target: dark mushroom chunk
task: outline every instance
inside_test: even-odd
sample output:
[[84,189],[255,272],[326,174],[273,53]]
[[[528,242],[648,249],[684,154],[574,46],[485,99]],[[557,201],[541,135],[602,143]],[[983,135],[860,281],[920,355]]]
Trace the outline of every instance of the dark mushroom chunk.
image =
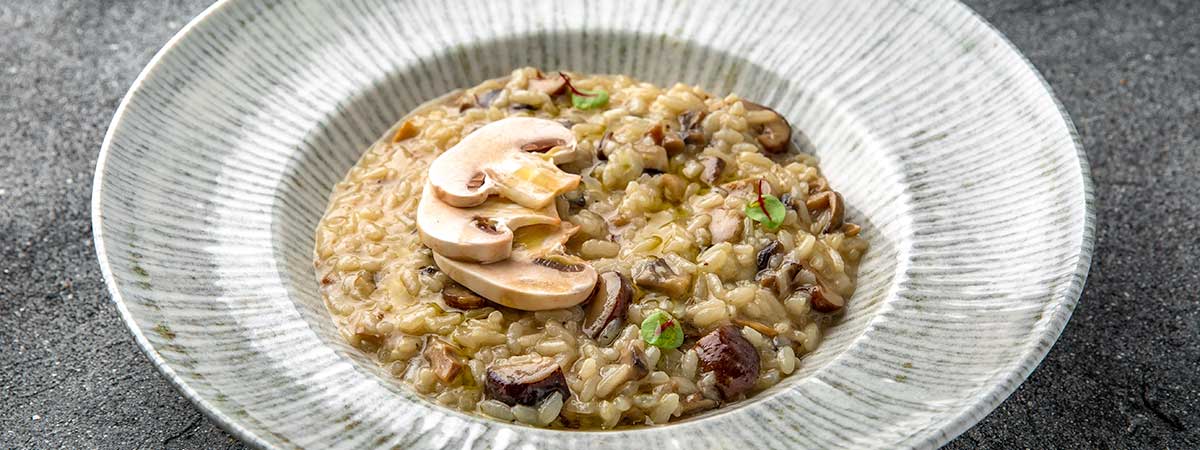
[[463,286],[456,283],[446,285],[443,289],[441,295],[443,300],[448,306],[464,310],[468,310],[481,308],[487,305],[487,300],[471,291]]
[[569,398],[570,394],[563,372],[556,361],[552,358],[535,355],[526,355],[495,362],[486,369],[485,392],[488,397],[502,402],[510,406],[518,405],[535,406],[555,392],[559,392],[564,400]]
[[685,293],[689,287],[691,281],[689,275],[677,273],[663,258],[654,257],[639,264],[633,269],[633,278],[637,286],[665,294],[671,297],[677,297]]
[[663,139],[661,145],[665,150],[668,156],[674,156],[682,152],[685,148],[685,144],[683,140],[676,136],[667,134]]
[[502,89],[494,89],[483,93],[476,96],[476,102],[480,107],[484,108],[488,108],[494,101],[499,95],[502,91]]
[[452,345],[439,338],[430,338],[426,344],[423,354],[427,361],[435,376],[444,383],[450,383],[461,373],[465,366],[459,353]]
[[707,111],[689,111],[682,114],[677,118],[680,126],[679,137],[686,144],[690,144],[702,146],[708,141],[700,128],[700,124],[706,115]]
[[647,134],[651,139],[654,144],[659,146],[663,145],[665,135],[663,125],[660,123],[652,127]]
[[813,310],[823,313],[832,313],[842,309],[845,305],[845,299],[840,295],[832,290],[821,285],[817,285],[810,291],[810,302]]
[[700,180],[711,186],[716,185],[722,175],[727,164],[723,159],[713,156],[705,156],[700,159],[702,168]]
[[582,330],[585,335],[606,345],[616,337],[624,323],[625,315],[632,300],[633,292],[632,286],[625,276],[617,272],[609,271],[599,275],[582,323]]
[[780,242],[776,240],[773,240],[756,254],[756,266],[757,270],[761,271],[769,268],[771,258],[776,254],[782,250],[782,246]]
[[823,219],[828,218],[828,222],[822,233],[841,228],[844,218],[844,202],[840,194],[835,191],[825,191],[808,198],[806,202],[806,207],[811,211],[822,210],[826,211],[820,217]]
[[639,345],[642,341],[639,340],[632,343],[625,349],[621,353],[620,361],[624,364],[629,365],[633,368],[634,372],[629,379],[634,380],[638,380],[643,378],[648,375],[650,370],[648,358],[645,354],[643,349]]
[[773,119],[761,125],[757,130],[757,140],[763,147],[766,152],[771,153],[781,153],[786,151],[790,142],[792,130],[785,118],[777,112],[770,108],[759,104],[743,100],[742,102],[746,110],[751,111],[757,111],[762,110],[769,111],[774,115]]
[[777,299],[784,299],[791,295],[796,286],[795,278],[797,273],[803,268],[798,264],[791,261],[786,261],[775,271],[768,270],[760,272],[756,276],[761,287],[773,289]]
[[734,400],[752,389],[759,375],[760,361],[758,350],[743,336],[738,328],[732,325],[725,325],[710,332],[697,342],[696,349],[702,371],[712,371],[716,378],[716,386],[725,400]]

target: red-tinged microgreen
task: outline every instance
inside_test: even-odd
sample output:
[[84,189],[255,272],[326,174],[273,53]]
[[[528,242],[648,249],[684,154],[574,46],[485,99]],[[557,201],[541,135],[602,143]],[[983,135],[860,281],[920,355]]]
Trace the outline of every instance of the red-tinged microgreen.
[[684,338],[684,334],[681,326],[678,321],[668,313],[660,310],[653,313],[645,318],[641,325],[640,335],[646,343],[663,349],[673,349],[679,347],[682,343]]
[[757,200],[749,203],[746,207],[744,212],[746,216],[762,224],[771,230],[779,228],[782,224],[786,217],[786,206],[775,196],[768,194],[763,194],[762,189],[763,180],[760,179],[756,187]]
[[598,108],[605,106],[609,99],[609,93],[601,88],[594,91],[587,91],[576,88],[572,83],[570,78],[563,72],[558,73],[563,79],[571,95],[572,104],[575,108],[583,110]]

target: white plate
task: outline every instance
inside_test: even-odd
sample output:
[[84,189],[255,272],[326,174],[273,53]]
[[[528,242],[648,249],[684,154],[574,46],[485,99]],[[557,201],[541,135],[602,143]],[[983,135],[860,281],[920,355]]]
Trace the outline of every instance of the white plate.
[[[1037,73],[1006,40],[963,5],[942,1],[855,1],[643,2],[521,1],[418,2],[381,0],[289,2],[230,0],[213,5],[169,42],[135,82],[114,118],[98,162],[93,200],[95,243],[110,292],[139,343],[161,371],[214,420],[251,444],[264,447],[549,448],[886,448],[939,446],[975,423],[1014,390],[1040,361],[1063,329],[1083,285],[1091,257],[1094,228],[1087,165],[1070,121]],[[526,65],[600,73],[625,73],[662,85],[683,81],[771,105],[811,138],[832,185],[842,193],[872,246],[846,317],[795,376],[733,409],[667,426],[612,432],[562,432],[507,425],[455,412],[424,401],[387,376],[338,336],[316,290],[311,263],[312,233],[333,184],[389,125],[422,101]]]

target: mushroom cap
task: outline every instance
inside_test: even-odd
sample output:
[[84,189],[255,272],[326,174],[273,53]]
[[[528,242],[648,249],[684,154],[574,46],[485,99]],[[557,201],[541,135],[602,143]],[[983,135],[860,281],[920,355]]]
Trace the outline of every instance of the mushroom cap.
[[542,226],[525,228],[518,232],[512,254],[509,258],[490,264],[483,264],[456,260],[437,253],[433,255],[435,263],[447,276],[480,295],[496,303],[516,309],[532,311],[566,308],[579,304],[589,298],[597,281],[597,273],[594,268],[581,259],[561,253],[562,245],[579,227],[563,225],[558,227]]
[[418,205],[417,223],[422,242],[436,253],[454,259],[472,262],[489,263],[507,259],[511,253],[515,230],[530,225],[557,225],[561,222],[554,206],[550,205],[536,210],[527,208],[502,198],[490,198],[481,204],[470,208],[456,208],[442,202],[427,183]]
[[580,180],[580,176],[565,173],[556,167],[554,163],[564,163],[576,157],[576,151],[555,151],[560,147],[573,148],[576,142],[574,134],[558,122],[530,117],[512,117],[487,124],[473,132],[433,161],[429,169],[430,184],[439,198],[452,207],[465,208],[480,205],[491,195],[498,194],[528,208],[539,209],[551,204],[556,196],[575,188]]

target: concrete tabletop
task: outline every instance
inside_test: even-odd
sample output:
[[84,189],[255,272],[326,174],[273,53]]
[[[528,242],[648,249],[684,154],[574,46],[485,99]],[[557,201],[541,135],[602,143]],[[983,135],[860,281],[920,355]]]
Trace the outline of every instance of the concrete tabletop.
[[[1013,41],[1043,73],[1075,121],[1091,162],[1097,197],[1098,238],[1090,278],[1064,334],[1035,373],[991,415],[951,443],[948,448],[1200,448],[1200,90],[1200,1],[1138,0],[972,0],[967,2]],[[93,251],[89,213],[92,173],[102,137],[121,97],[156,50],[205,6],[208,0],[8,0],[0,4],[0,326],[0,448],[240,448],[244,445],[207,420],[159,375],[133,341],[109,299]]]

